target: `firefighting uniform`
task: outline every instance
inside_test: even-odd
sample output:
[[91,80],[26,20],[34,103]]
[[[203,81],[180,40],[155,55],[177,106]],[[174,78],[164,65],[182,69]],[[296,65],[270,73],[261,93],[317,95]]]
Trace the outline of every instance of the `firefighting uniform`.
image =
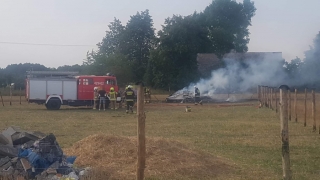
[[112,109],[117,109],[115,108],[116,104],[117,93],[115,92],[113,87],[110,88],[109,97],[112,107]]
[[149,89],[148,88],[144,88],[144,96],[145,100],[143,101],[146,103],[150,103],[151,99],[151,93]]
[[200,91],[196,86],[195,88],[195,103],[199,103],[200,101]]
[[126,112],[128,113],[130,107],[131,111],[132,112],[133,112],[132,108],[134,104],[134,99],[135,95],[134,91],[130,88],[129,88],[125,91],[126,107]]

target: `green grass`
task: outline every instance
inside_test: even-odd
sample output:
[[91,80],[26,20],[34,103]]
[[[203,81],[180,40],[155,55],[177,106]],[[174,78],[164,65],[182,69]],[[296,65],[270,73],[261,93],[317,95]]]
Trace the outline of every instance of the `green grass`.
[[[185,113],[185,107],[180,104],[150,104],[145,107],[146,113],[146,137],[161,137],[179,141],[195,149],[206,152],[224,159],[235,165],[237,171],[224,175],[225,179],[282,179],[281,149],[280,126],[279,115],[267,108],[257,108],[258,103],[253,105],[243,106],[231,106],[209,105],[197,106],[191,105],[192,109],[190,113]],[[45,133],[54,133],[57,137],[58,141],[63,148],[71,147],[75,142],[93,134],[102,133],[110,135],[125,136],[136,136],[137,117],[133,114],[125,114],[124,110],[100,112],[89,109],[63,107],[63,109],[58,111],[48,111],[43,106],[31,104],[26,104],[24,101],[22,105],[16,103],[12,106],[0,106],[0,128],[5,128],[12,125],[16,125],[28,130],[34,130],[41,131]],[[291,167],[293,175],[293,179],[319,179],[320,153],[319,155],[320,143],[320,134],[312,132],[312,126],[303,127],[303,122],[289,122]],[[190,179],[186,177],[176,177],[176,179]],[[149,179],[159,179],[156,177],[149,177]]]

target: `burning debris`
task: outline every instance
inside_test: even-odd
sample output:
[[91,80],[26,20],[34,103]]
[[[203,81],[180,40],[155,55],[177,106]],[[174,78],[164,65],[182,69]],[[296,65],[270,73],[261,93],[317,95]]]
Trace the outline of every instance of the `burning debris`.
[[[222,89],[218,91],[217,89],[215,90],[207,91],[203,93],[200,97],[200,101],[199,104],[202,103],[240,103],[244,102],[253,101],[257,99],[253,98],[254,93],[249,93],[251,92],[245,93],[237,92],[233,92],[229,94],[227,93],[223,93]],[[195,103],[195,97],[193,92],[192,91],[184,90],[179,90],[166,98],[166,102],[171,103]]]
[[[181,91],[178,91],[166,98],[166,102],[172,102],[189,103],[194,103],[195,101],[195,97],[193,92],[191,91],[183,90],[179,90]],[[207,95],[200,96],[200,100],[203,102],[212,102],[214,101],[213,98],[206,94]]]
[[[173,103],[195,103],[195,96],[194,92],[189,90],[183,89],[184,90],[180,90],[174,93],[168,97],[166,98],[166,102]],[[207,103],[220,102],[224,102],[225,99],[222,99],[218,97],[220,95],[213,93],[217,91],[218,90],[210,90],[212,91],[207,91],[202,94],[196,104],[202,104],[203,102]],[[225,100],[228,102],[229,102],[229,100]],[[232,102],[234,102],[233,100]]]
[[25,131],[17,127],[10,127],[0,133],[0,177],[4,177],[10,179],[28,179],[47,180],[52,179],[59,180],[65,178],[69,178],[75,180],[79,180],[79,177],[87,173],[87,169],[82,169],[74,168],[73,164],[76,158],[75,156],[65,156],[57,141],[55,136],[52,134],[47,135],[40,132],[31,132]]

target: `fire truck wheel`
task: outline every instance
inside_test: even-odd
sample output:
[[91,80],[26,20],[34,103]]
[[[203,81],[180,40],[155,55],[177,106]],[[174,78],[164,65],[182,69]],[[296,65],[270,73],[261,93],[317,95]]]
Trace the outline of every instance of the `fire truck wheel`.
[[56,110],[60,109],[61,103],[59,99],[50,99],[46,105],[47,109],[50,110]]

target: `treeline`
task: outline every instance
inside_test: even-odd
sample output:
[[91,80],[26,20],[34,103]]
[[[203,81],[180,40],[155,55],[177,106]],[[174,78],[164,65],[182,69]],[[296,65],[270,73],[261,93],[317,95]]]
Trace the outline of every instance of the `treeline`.
[[319,32],[314,39],[313,45],[312,47],[311,45],[309,50],[305,51],[305,58],[303,59],[298,58],[298,57],[294,59],[289,62],[285,62],[284,65],[285,70],[287,73],[289,81],[289,85],[297,87],[317,88],[315,89],[319,90],[320,88],[320,69],[319,71],[320,65],[320,30]]
[[90,72],[94,74],[103,74],[110,72],[116,75],[119,82],[134,82],[143,80],[147,85],[156,88],[169,89],[181,89],[190,83],[198,80],[199,76],[196,59],[197,53],[214,53],[218,55],[222,55],[231,51],[240,52],[246,52],[248,49],[247,45],[249,41],[249,32],[248,28],[251,24],[251,19],[254,15],[256,10],[254,3],[249,0],[245,0],[241,3],[233,0],[215,0],[201,12],[195,12],[188,16],[173,15],[165,20],[161,30],[156,33],[153,24],[152,18],[148,10],[138,12],[130,18],[126,25],[116,18],[109,25],[109,29],[106,33],[106,35],[98,45],[98,50],[88,53],[85,63],[88,67]]
[[[253,2],[249,0],[243,0],[243,2],[237,2],[233,0],[214,0],[201,12],[195,12],[187,16],[174,15],[165,19],[161,29],[156,34],[152,18],[148,10],[143,11],[131,16],[128,22],[124,25],[117,17],[108,25],[109,29],[106,34],[98,44],[98,49],[87,53],[87,57],[82,65],[64,66],[57,68],[49,68],[39,64],[18,64],[10,65],[3,69],[0,69],[0,86],[6,86],[11,83],[15,83],[17,88],[24,87],[25,72],[29,70],[46,70],[77,71],[81,74],[103,75],[107,73],[111,73],[117,76],[118,82],[123,85],[143,80],[147,86],[155,88],[177,90],[199,80],[200,76],[196,59],[197,53],[214,53],[220,57],[229,52],[247,52],[249,40],[249,32],[248,28],[251,24],[251,19],[255,14],[256,9]],[[283,62],[283,66],[284,70],[290,79],[296,84],[302,81],[305,85],[312,84],[318,81],[320,73],[317,68],[320,67],[320,34],[315,38],[314,47],[307,51],[305,59],[295,59],[290,62]],[[224,66],[224,62],[221,60],[221,64],[217,65],[217,69]]]
[[45,65],[28,63],[20,64],[22,63],[18,64],[12,64],[3,69],[0,68],[0,87],[5,87],[10,86],[11,83],[15,83],[14,88],[17,89],[24,89],[25,87],[26,72],[31,70],[36,71],[76,71],[80,73],[80,74],[84,74],[88,73],[87,69],[89,69],[84,65],[76,65],[68,66],[70,65],[61,66],[57,68],[50,68],[43,66]]
[[[251,24],[251,19],[254,15],[256,10],[254,3],[249,0],[244,0],[241,4],[233,0],[214,0],[201,12],[195,12],[188,16],[174,15],[165,19],[162,29],[156,33],[153,24],[153,20],[148,10],[143,11],[131,16],[128,22],[124,25],[119,19],[115,18],[109,25],[109,29],[102,41],[98,43],[98,50],[87,53],[87,57],[83,65],[68,66],[60,67],[56,70],[75,70],[85,74],[101,75],[111,73],[116,75],[120,83],[125,84],[143,80],[149,86],[156,88],[167,89],[179,89],[200,78],[197,68],[197,63],[196,59],[197,53],[214,53],[218,55],[222,55],[231,51],[240,52],[246,52],[248,49],[247,45],[249,41],[249,32],[248,28]],[[4,69],[0,70],[0,86],[5,86],[11,82],[15,82],[17,86],[22,86],[24,79],[25,71],[30,70],[31,66],[35,70],[54,70],[38,64],[20,64],[18,65],[11,65]]]

